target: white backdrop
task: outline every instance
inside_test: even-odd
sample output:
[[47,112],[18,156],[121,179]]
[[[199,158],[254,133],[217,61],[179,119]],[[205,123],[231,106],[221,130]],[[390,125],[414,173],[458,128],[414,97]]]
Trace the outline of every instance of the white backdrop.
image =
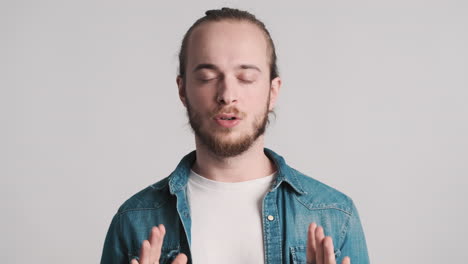
[[0,199],[2,212],[0,220],[0,252],[3,263],[98,263],[105,235],[112,216],[123,201],[141,189],[169,174],[183,155],[194,148],[193,137],[187,124],[184,109],[178,99],[175,80],[179,45],[183,35],[190,25],[208,9],[230,6],[252,11],[267,24],[276,43],[283,84],[277,109],[277,118],[267,132],[267,146],[282,154],[292,166],[346,193],[355,200],[364,226],[372,263],[386,264],[405,263],[461,263],[468,258],[466,247],[468,212],[466,188],[468,183],[468,5],[466,1],[445,0],[327,1],[282,2],[264,1],[122,1],[2,0],[0,6]]

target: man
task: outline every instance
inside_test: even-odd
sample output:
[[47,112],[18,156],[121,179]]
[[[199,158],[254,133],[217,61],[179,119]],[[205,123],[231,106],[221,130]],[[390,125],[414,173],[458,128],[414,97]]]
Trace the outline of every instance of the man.
[[135,264],[172,263],[194,263],[198,264],[223,263],[312,263],[317,264],[348,263],[364,264],[369,262],[365,240],[358,214],[352,200],[340,192],[300,173],[287,165],[281,156],[264,147],[264,133],[268,120],[268,114],[273,110],[281,85],[277,70],[275,49],[269,33],[263,23],[247,12],[234,9],[224,8],[220,10],[210,10],[189,29],[183,40],[179,57],[180,61],[177,83],[181,100],[187,111],[190,123],[195,135],[196,150],[184,157],[171,175],[139,192],[123,204],[113,219],[106,238],[101,263],[130,263]]

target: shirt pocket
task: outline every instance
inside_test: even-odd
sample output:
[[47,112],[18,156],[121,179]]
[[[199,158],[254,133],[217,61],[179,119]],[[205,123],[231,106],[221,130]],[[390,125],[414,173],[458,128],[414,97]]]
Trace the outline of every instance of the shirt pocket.
[[[180,247],[175,247],[173,248],[162,248],[161,253],[160,259],[159,260],[159,264],[171,264],[172,262],[175,258],[180,252]],[[132,259],[136,259],[139,260],[139,256],[138,255],[130,254],[129,258],[129,262],[130,264]]]
[[[291,263],[296,264],[307,264],[306,246],[296,246],[294,247],[290,247],[290,253]],[[335,258],[338,259],[341,254],[340,250],[338,249],[334,249]]]
[[180,252],[180,248],[176,247],[178,248],[166,248],[162,249],[161,255],[160,259],[159,264],[171,264],[172,262],[177,256]]

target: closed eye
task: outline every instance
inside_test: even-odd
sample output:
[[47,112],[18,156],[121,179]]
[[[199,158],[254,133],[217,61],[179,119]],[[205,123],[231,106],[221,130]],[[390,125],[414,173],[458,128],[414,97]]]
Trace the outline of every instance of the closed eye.
[[251,84],[255,82],[255,80],[249,79],[239,78],[239,81],[244,84]]
[[199,81],[203,83],[206,83],[217,79],[217,77],[213,77],[211,78],[198,78]]
[[244,69],[246,70],[242,70],[237,76],[237,77],[242,84],[251,84],[255,82],[258,78],[258,73],[255,71],[251,69]]

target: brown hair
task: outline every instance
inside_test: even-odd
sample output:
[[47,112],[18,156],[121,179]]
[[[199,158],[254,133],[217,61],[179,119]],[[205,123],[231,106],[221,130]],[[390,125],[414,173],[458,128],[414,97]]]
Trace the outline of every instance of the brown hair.
[[187,47],[189,38],[193,30],[198,26],[203,23],[208,22],[216,22],[226,20],[246,21],[258,26],[264,33],[270,50],[270,58],[269,62],[270,70],[270,81],[279,76],[277,64],[276,65],[277,58],[274,44],[269,32],[263,22],[259,20],[252,14],[246,11],[224,7],[224,8],[206,11],[205,16],[198,19],[189,29],[185,34],[183,38],[179,54],[179,76],[185,79],[185,75],[187,56]]

